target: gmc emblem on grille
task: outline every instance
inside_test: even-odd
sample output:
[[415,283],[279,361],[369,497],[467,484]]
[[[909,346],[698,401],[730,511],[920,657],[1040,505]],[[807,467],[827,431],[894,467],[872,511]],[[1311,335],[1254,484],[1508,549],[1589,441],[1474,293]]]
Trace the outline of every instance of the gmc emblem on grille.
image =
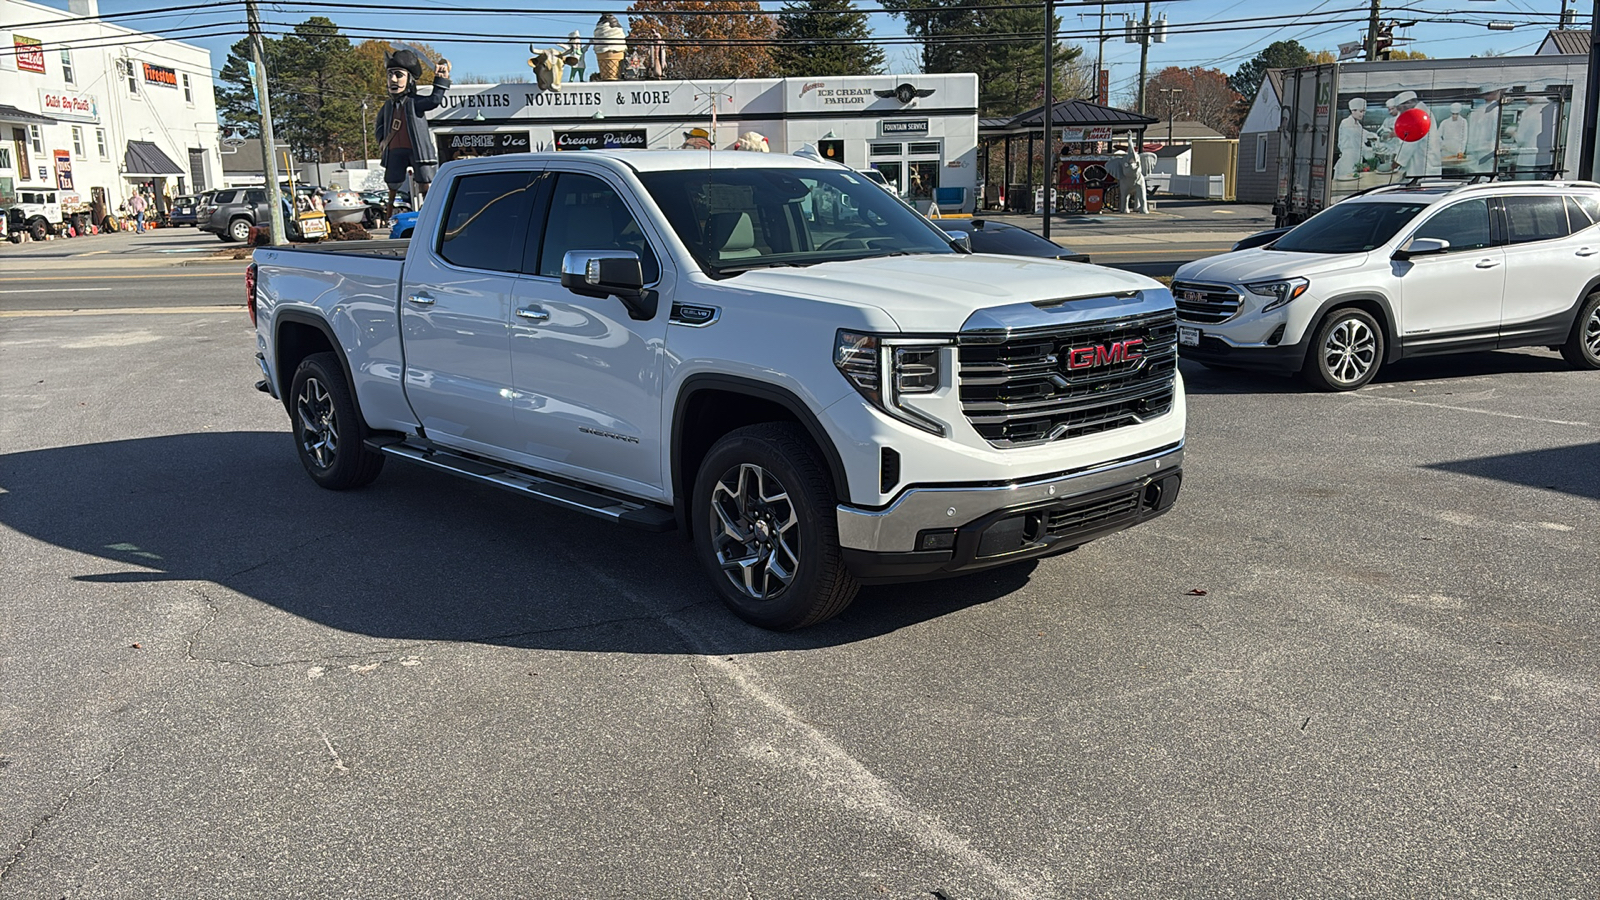
[[1089,347],[1073,348],[1067,351],[1066,369],[1073,370],[1092,368],[1109,365],[1116,363],[1137,361],[1143,357],[1143,339],[1135,338],[1108,344]]

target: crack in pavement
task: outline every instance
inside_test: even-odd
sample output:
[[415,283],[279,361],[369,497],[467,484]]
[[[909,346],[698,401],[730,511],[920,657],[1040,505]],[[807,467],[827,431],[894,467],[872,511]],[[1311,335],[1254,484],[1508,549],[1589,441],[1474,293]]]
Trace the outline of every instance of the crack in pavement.
[[34,822],[18,845],[15,851],[0,867],[0,883],[2,883],[20,861],[44,827],[61,815],[80,793],[95,786],[112,773],[120,763],[128,751],[128,744],[118,747],[114,756],[101,771],[84,783],[75,787],[66,794],[51,812],[47,813]]

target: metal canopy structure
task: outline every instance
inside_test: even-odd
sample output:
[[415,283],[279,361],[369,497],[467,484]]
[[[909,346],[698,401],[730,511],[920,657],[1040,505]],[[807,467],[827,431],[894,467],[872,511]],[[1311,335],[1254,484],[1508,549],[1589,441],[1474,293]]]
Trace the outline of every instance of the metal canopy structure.
[[[1044,109],[1042,105],[1008,118],[983,118],[979,120],[979,171],[987,176],[991,152],[996,145],[1003,145],[1004,173],[1002,183],[1008,192],[1006,208],[1019,212],[1034,212],[1032,200],[1035,189],[1042,187],[1035,179],[1034,157],[1044,124]],[[1104,139],[1094,138],[1095,142],[1109,143],[1121,134],[1132,144],[1143,145],[1145,131],[1163,120],[1081,99],[1074,99],[1053,103],[1050,117],[1051,133],[1056,134],[1058,129],[1098,129],[1107,135]],[[1013,142],[1026,138],[1027,145],[1027,174],[1025,182],[1015,181],[1013,162]],[[1043,168],[1047,175],[1051,169],[1048,158]],[[1047,148],[1054,155],[1057,146]],[[1026,188],[1017,196],[1019,187]]]
[[127,144],[124,162],[124,177],[161,177],[171,175],[183,175],[184,171],[153,142],[130,140]]

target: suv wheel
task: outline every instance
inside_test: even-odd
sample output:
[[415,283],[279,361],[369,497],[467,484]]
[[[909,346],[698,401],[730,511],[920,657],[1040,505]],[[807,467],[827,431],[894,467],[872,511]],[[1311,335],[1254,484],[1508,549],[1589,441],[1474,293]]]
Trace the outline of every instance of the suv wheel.
[[1581,304],[1568,341],[1560,349],[1563,356],[1575,369],[1600,369],[1600,291],[1595,291]]
[[1318,328],[1304,364],[1302,375],[1312,386],[1331,391],[1348,391],[1361,387],[1370,381],[1381,367],[1384,355],[1384,337],[1376,320],[1369,313],[1357,308],[1345,308],[1330,313]]
[[695,549],[721,597],[734,613],[754,625],[774,630],[790,630],[822,622],[844,611],[860,587],[843,563],[838,541],[834,488],[818,454],[803,431],[791,423],[769,423],[740,428],[723,437],[711,450],[700,468],[692,499]]
[[252,224],[247,218],[235,218],[229,224],[225,239],[235,242],[244,242],[248,241]]

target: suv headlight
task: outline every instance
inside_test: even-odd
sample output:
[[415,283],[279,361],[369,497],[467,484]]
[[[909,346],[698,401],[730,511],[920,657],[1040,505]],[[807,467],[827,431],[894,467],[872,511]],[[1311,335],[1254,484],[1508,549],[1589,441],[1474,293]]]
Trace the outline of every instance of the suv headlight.
[[1243,285],[1249,292],[1261,296],[1273,298],[1263,308],[1263,312],[1271,311],[1288,303],[1305,293],[1309,286],[1308,279],[1298,277],[1282,280],[1255,283]]
[[893,418],[942,437],[947,433],[944,424],[901,402],[908,395],[931,394],[939,390],[945,381],[941,363],[943,348],[951,344],[949,340],[887,337],[841,330],[837,333],[834,354],[835,365],[844,376],[869,403]]

